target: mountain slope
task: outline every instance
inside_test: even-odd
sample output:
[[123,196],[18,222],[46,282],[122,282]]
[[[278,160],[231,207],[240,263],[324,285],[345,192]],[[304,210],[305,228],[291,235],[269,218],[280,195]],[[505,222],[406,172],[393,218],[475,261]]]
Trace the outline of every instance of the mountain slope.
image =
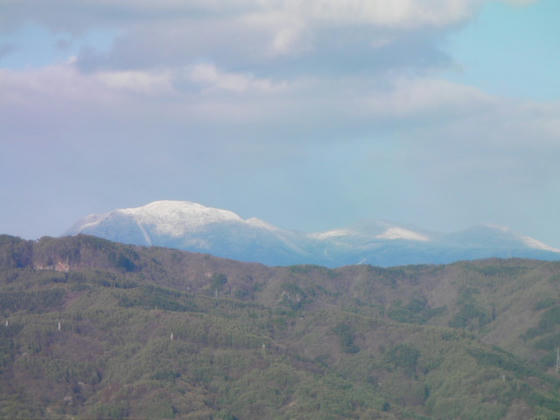
[[163,246],[198,252],[206,252],[214,255],[242,260],[250,260],[271,264],[284,265],[304,261],[308,254],[300,245],[300,237],[294,233],[278,229],[256,218],[244,220],[233,212],[205,207],[196,203],[187,202],[159,201],[137,208],[115,210],[106,214],[89,216],[76,224],[69,230],[68,234],[86,233],[112,240],[130,244]]
[[560,263],[513,259],[465,262],[444,266],[410,266],[385,269],[363,265],[331,270],[315,266],[268,267],[168,249],[129,246],[80,235],[61,239],[44,238],[36,243],[0,235],[0,305],[4,319],[0,331],[0,418],[209,418],[228,419],[292,418],[313,419],[382,418],[463,418],[508,419],[554,418],[560,415],[560,379],[553,369],[560,330]]
[[206,207],[196,203],[176,201],[157,201],[141,207],[115,210],[105,214],[89,216],[75,224],[67,233],[71,235],[82,233],[129,244],[162,246],[197,252],[205,252],[217,256],[272,265],[315,264],[333,267],[361,263],[383,266],[429,263],[447,263],[455,261],[494,257],[520,257],[553,260],[560,260],[560,251],[532,238],[517,234],[507,229],[499,227],[482,226],[451,234],[430,232],[386,222],[376,222],[359,225],[353,228],[345,228],[310,234],[281,229],[255,218],[245,220],[231,211]]

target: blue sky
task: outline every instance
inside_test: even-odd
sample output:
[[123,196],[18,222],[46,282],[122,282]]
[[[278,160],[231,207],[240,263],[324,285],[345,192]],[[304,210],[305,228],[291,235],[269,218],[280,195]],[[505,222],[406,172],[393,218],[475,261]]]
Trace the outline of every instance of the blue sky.
[[61,234],[75,221],[86,214],[139,205],[162,199],[189,200],[234,211],[245,217],[258,217],[279,226],[314,232],[354,224],[364,219],[384,219],[442,231],[454,231],[478,224],[500,224],[559,247],[560,157],[560,55],[559,2],[552,0],[525,1],[443,0],[291,0],[192,0],[188,2],[131,0],[121,2],[53,0],[43,2],[0,0],[0,177],[0,232],[31,238]]
[[492,94],[536,100],[557,100],[560,95],[560,86],[557,82],[557,76],[560,72],[560,31],[558,27],[558,18],[560,14],[560,3],[553,0],[541,0],[530,5],[513,7],[503,3],[489,3],[484,6],[481,12],[465,27],[449,37],[447,51],[455,57],[458,63],[458,69],[453,73],[445,75],[451,80],[476,86]]

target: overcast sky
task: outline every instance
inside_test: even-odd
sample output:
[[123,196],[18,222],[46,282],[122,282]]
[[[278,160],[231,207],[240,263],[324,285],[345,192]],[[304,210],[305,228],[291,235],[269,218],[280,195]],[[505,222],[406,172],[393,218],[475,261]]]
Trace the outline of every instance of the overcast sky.
[[282,227],[312,232],[345,226],[367,219],[389,220],[441,231],[452,231],[479,224],[502,225],[560,247],[560,24],[559,0],[521,1],[447,0],[129,0],[0,0],[0,232],[31,238],[62,233],[84,215],[166,199],[187,200],[234,211],[246,218],[255,216]]

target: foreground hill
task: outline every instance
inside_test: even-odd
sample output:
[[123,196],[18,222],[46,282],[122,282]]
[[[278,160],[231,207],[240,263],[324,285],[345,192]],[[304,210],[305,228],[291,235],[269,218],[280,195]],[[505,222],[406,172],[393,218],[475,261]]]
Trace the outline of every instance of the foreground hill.
[[310,234],[282,229],[255,218],[245,220],[231,211],[206,207],[197,203],[180,201],[157,201],[141,207],[115,210],[105,214],[91,215],[76,223],[67,233],[71,235],[82,233],[124,243],[149,246],[154,245],[210,254],[242,261],[250,261],[273,265],[316,264],[332,267],[362,263],[380,266],[391,266],[408,264],[443,263],[493,257],[511,258],[516,257],[555,260],[560,260],[560,250],[551,247],[533,238],[517,234],[506,228],[487,226],[474,227],[461,232],[444,234],[415,229],[386,222],[372,222],[353,227]]
[[431,418],[500,419],[555,418],[560,415],[560,376],[555,372],[556,348],[560,343],[560,263],[514,259],[465,262],[450,265],[408,266],[385,269],[364,265],[330,269],[314,266],[268,267],[168,249],[129,246],[82,235],[57,239],[46,238],[33,242],[0,235],[0,308],[4,318],[0,328],[0,418],[79,418],[300,419],[385,418],[390,419]]

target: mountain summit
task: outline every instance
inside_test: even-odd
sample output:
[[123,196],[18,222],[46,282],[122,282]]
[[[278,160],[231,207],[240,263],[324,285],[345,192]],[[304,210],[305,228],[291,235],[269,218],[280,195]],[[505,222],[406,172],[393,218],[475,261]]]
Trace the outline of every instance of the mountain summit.
[[272,265],[311,264],[325,265],[330,267],[361,263],[384,266],[411,264],[432,264],[492,257],[521,257],[554,260],[560,259],[560,251],[533,238],[515,233],[508,228],[484,225],[448,234],[431,232],[381,221],[311,234],[282,229],[256,218],[244,219],[235,213],[228,210],[207,207],[197,203],[185,201],[155,201],[144,206],[133,208],[117,209],[107,213],[90,215],[77,222],[66,234],[73,235],[83,233],[125,243],[148,246],[159,246],[212,254],[217,256]]

